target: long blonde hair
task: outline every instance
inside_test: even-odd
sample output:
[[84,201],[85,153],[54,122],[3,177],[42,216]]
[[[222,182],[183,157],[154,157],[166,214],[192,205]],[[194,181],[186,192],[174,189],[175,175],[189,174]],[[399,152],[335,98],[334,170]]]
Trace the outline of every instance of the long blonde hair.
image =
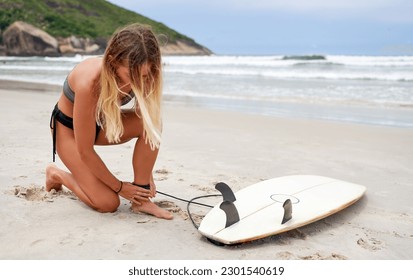
[[[100,79],[100,93],[97,104],[96,117],[98,124],[104,127],[108,141],[112,143],[118,143],[124,130],[121,117],[121,106],[119,99],[127,94],[118,88],[116,69],[120,66],[128,66],[131,83],[131,88],[135,95],[134,109],[143,122],[145,143],[149,143],[152,150],[159,147],[161,140],[161,131],[162,127],[161,112],[162,83],[161,55],[158,41],[156,37],[149,26],[137,24],[131,24],[117,31],[111,38],[105,51]],[[145,77],[142,73],[142,66],[145,64],[149,65],[149,71]]]

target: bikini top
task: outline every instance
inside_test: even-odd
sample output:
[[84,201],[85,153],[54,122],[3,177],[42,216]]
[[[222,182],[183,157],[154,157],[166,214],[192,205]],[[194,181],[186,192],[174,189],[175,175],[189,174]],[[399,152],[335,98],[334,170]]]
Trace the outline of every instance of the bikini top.
[[[74,91],[71,88],[68,81],[67,76],[66,78],[63,85],[63,92],[66,97],[73,103],[74,103],[75,95]],[[123,97],[121,101],[121,105],[124,105],[131,101],[133,99],[134,95],[133,91],[131,91],[128,96]]]

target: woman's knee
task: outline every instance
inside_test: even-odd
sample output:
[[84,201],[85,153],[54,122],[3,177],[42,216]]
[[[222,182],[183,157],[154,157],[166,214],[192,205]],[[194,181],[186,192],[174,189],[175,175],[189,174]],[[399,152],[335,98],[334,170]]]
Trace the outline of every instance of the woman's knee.
[[108,213],[115,212],[118,208],[120,204],[120,200],[118,196],[116,195],[113,196],[104,198],[102,198],[98,200],[95,200],[91,203],[93,203],[92,208],[93,208],[97,211],[103,213]]

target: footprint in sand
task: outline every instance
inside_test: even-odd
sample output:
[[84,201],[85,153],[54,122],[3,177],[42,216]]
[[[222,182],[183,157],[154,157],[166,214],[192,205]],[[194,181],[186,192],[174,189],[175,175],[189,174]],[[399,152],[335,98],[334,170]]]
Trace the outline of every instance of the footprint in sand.
[[288,251],[284,251],[276,254],[276,259],[289,260],[340,260],[344,260],[348,259],[348,258],[342,255],[335,253],[327,254],[323,254],[319,252],[317,252],[313,254],[305,256],[298,256]]
[[65,196],[72,199],[77,199],[71,191],[63,191],[65,190],[59,191],[53,190],[49,192],[46,192],[45,188],[43,186],[31,185],[27,187],[19,186],[14,186],[14,195],[19,198],[23,198],[29,201],[40,201],[53,202],[57,197],[61,196]]
[[293,260],[298,258],[292,253],[288,251],[285,251],[277,253],[275,259],[288,260]]
[[361,238],[357,240],[357,244],[363,248],[368,250],[373,251],[381,250],[384,246],[383,242],[374,238],[366,239]]
[[336,253],[332,253],[327,255],[324,255],[319,252],[315,252],[317,253],[311,255],[305,256],[300,256],[299,259],[306,260],[345,260],[348,258],[344,256]]
[[[209,186],[202,186],[195,184],[191,184],[190,187],[196,188],[201,191],[208,193],[206,194],[216,193],[218,194],[217,190],[213,187]],[[214,184],[213,186],[215,186]]]
[[155,170],[154,172],[156,175],[160,175],[155,178],[153,178],[157,181],[163,181],[168,179],[168,177],[167,175],[171,174],[169,173],[171,172],[165,169],[157,169],[159,170]]

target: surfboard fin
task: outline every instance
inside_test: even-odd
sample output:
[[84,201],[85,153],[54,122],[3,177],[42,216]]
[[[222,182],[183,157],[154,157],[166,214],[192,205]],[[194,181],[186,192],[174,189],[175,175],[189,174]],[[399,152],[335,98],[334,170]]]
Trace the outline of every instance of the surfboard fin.
[[222,182],[216,184],[215,188],[219,191],[220,191],[223,197],[223,201],[220,206],[220,210],[221,209],[225,212],[226,216],[226,224],[225,228],[226,228],[236,223],[240,220],[238,212],[234,204],[232,203],[236,201],[236,198],[233,192],[230,187],[226,184]]
[[284,213],[283,219],[281,223],[282,224],[283,224],[290,220],[292,217],[292,203],[290,199],[288,199],[283,203]]
[[229,201],[225,201],[221,203],[220,208],[221,209],[225,212],[226,216],[226,223],[225,228],[226,228],[236,223],[240,220],[238,212],[233,202]]
[[226,201],[235,202],[236,200],[236,198],[233,192],[230,187],[226,184],[222,182],[218,183],[217,183],[215,187],[218,191],[220,191],[223,196],[223,200],[224,202]]

